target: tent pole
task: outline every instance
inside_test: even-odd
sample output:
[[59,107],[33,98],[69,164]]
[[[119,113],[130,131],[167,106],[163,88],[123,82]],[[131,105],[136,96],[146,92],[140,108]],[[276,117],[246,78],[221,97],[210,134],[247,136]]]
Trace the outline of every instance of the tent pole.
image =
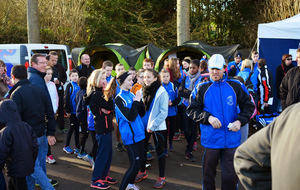
[[258,37],[257,40],[256,40],[254,45],[252,49],[251,50],[250,55],[249,53],[248,59],[252,58],[251,57],[251,53],[252,53],[254,49],[257,44],[258,40]]

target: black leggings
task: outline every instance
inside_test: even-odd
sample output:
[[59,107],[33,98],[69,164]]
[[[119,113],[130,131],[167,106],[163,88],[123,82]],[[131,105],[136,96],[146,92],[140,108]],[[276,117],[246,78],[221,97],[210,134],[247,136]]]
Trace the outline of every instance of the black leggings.
[[[177,118],[176,114],[175,116],[170,116],[166,118],[166,122],[168,133],[167,133],[169,136],[169,143],[172,143],[173,138],[175,133],[175,129]],[[167,149],[167,142],[165,139],[165,143],[164,148]],[[167,139],[167,135],[165,138]]]
[[89,155],[92,157],[95,162],[96,159],[98,145],[95,137],[96,134],[95,131],[90,131],[93,143],[92,151],[91,151]]
[[143,157],[144,151],[144,140],[141,141],[130,145],[125,145],[128,155],[130,163],[130,166],[124,175],[120,186],[119,190],[125,190],[128,184],[134,184],[135,177],[137,176],[139,170],[141,165],[141,161]]
[[70,122],[70,126],[67,136],[66,142],[66,146],[69,146],[70,145],[70,141],[73,131],[75,131],[75,147],[78,148],[79,148],[79,122],[75,114],[71,114],[70,119],[69,117]]
[[58,125],[60,130],[63,130],[64,128],[64,91],[58,90],[59,102],[57,113],[58,115],[57,114],[57,119]]
[[87,120],[86,118],[82,120],[79,120],[81,128],[81,133],[82,135],[80,141],[80,154],[83,154],[84,152],[86,141],[89,135],[89,131],[87,129]]
[[195,122],[185,114],[183,114],[184,128],[184,132],[187,143],[186,152],[191,153],[193,149],[193,145],[197,138],[197,133],[196,122]]
[[14,177],[10,177],[8,182],[8,186],[9,190],[27,190],[27,186],[26,177],[20,178]]
[[[164,142],[166,141],[165,137],[167,133],[167,130],[162,130],[164,131],[154,131],[153,133],[153,137],[155,145],[156,152],[158,159],[159,173],[159,177],[164,177],[165,173],[165,161],[164,146]],[[141,165],[141,172],[144,172],[145,170],[145,165],[147,157],[146,155],[147,151],[148,142],[150,138],[152,133],[145,132],[145,136],[144,147],[144,153],[143,162]]]

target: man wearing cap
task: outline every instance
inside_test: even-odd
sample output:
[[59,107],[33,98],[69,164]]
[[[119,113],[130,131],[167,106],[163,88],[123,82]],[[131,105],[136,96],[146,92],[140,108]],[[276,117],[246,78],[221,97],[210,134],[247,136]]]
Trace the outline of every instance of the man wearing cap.
[[240,52],[236,52],[234,55],[234,61],[230,62],[228,65],[228,76],[232,76],[231,77],[238,75],[239,71],[240,72],[242,64],[242,54]]
[[[233,161],[233,157],[236,149],[240,144],[241,135],[240,132],[240,128],[248,122],[253,112],[254,108],[249,95],[244,85],[238,81],[227,77],[224,67],[225,63],[223,56],[219,54],[214,54],[208,62],[210,78],[196,87],[192,93],[190,99],[190,105],[187,109],[187,114],[196,122],[200,122],[201,136],[201,143],[205,148],[203,159],[203,189],[209,190],[211,189],[215,189],[215,182],[216,168],[220,159],[220,161],[222,180],[222,189],[236,189],[238,180],[237,176],[234,170]],[[241,111],[238,113],[237,105]]]

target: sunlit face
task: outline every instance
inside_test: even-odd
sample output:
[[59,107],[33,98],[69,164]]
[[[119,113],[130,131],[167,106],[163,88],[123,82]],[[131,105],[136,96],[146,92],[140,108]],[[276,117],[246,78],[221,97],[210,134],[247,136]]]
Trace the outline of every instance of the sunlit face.
[[292,63],[292,57],[290,56],[291,57],[287,57],[285,60],[285,65],[290,66]]
[[100,80],[99,83],[99,88],[103,88],[104,89],[106,87],[107,83],[106,79],[106,75],[102,75]]
[[239,64],[241,61],[242,60],[241,57],[235,57],[234,59],[237,64]]
[[134,70],[131,70],[127,72],[132,75],[132,79],[134,79],[136,76],[136,72]]
[[259,54],[252,54],[252,59],[254,63],[257,63],[259,58]]
[[209,69],[209,71],[210,77],[211,77],[213,81],[218,81],[222,79],[223,77],[224,71],[225,71],[224,69],[220,69],[212,68],[213,69]]
[[48,82],[52,79],[53,71],[51,69],[47,69],[49,70],[46,70],[46,74],[44,78],[46,82]]
[[185,69],[189,68],[189,63],[185,61],[182,61],[183,69]]
[[76,82],[77,82],[79,77],[78,74],[79,73],[71,73],[70,78],[71,81]]
[[151,63],[152,62],[143,62],[143,69],[153,69],[153,67]]
[[132,79],[132,75],[129,75],[124,81],[120,87],[122,89],[128,91],[132,88],[133,83]]
[[83,56],[82,54],[81,60],[82,64],[87,65],[87,66],[90,65],[90,56],[86,54],[84,54]]
[[190,63],[189,66],[189,71],[188,71],[191,75],[195,75],[197,73],[199,68],[196,64]]
[[144,72],[142,72],[138,75],[137,76],[137,83],[141,85],[145,84],[144,83]]
[[122,72],[126,70],[125,69],[123,65],[118,65],[117,67],[116,65],[115,72],[118,74]]
[[4,65],[0,65],[0,74],[4,74],[5,66]]
[[300,66],[300,52],[297,52],[296,56],[297,60],[297,65]]
[[56,55],[50,55],[49,62],[48,60],[48,65],[52,67],[56,65],[57,64],[58,56]]
[[162,72],[160,76],[161,78],[161,82],[165,84],[168,84],[170,81],[170,73],[168,72],[163,72],[163,74]]
[[104,69],[106,73],[106,77],[109,77],[111,75],[113,68],[113,66],[106,66],[106,68]]
[[144,83],[146,86],[150,86],[153,82],[157,80],[156,76],[155,78],[153,74],[153,73],[149,71],[145,71],[144,76]]
[[37,63],[34,63],[33,61],[32,67],[43,73],[47,72],[46,71],[47,61],[45,57],[37,57]]

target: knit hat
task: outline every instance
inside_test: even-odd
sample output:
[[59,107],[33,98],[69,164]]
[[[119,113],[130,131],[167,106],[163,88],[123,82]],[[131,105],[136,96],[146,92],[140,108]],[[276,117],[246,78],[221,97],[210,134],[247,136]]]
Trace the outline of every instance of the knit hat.
[[234,55],[234,59],[235,57],[239,57],[242,58],[242,54],[240,52],[236,52]]
[[117,77],[117,82],[118,80],[119,85],[123,85],[122,84],[130,74],[129,72],[124,72],[124,73]]

